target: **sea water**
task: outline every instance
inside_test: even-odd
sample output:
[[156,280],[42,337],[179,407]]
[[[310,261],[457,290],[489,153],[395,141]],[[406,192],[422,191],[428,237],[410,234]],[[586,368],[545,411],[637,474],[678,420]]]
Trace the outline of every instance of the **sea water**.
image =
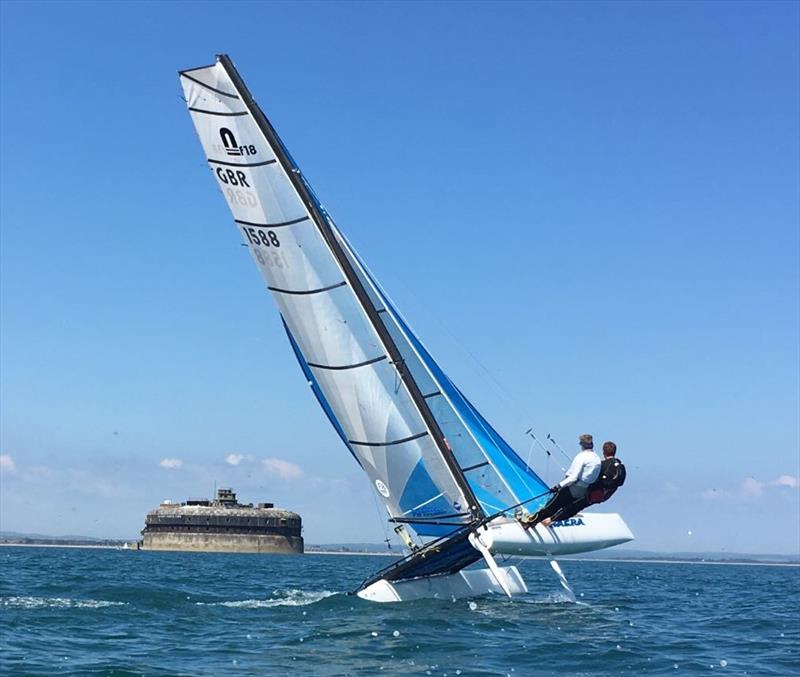
[[531,592],[512,600],[496,597],[375,604],[347,595],[364,578],[390,562],[386,557],[329,555],[279,556],[141,552],[87,549],[0,547],[0,673],[7,675],[509,675],[601,675],[624,674],[679,675],[800,675],[800,569],[794,567],[565,561],[561,564],[575,590],[577,602],[568,601],[546,562],[516,561]]

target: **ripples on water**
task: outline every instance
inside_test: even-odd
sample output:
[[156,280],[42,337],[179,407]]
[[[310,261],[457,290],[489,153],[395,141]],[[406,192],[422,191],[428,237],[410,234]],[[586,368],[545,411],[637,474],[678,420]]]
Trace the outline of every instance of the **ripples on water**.
[[562,565],[578,596],[577,603],[566,600],[546,562],[528,561],[518,563],[531,592],[514,600],[480,597],[469,600],[429,600],[397,604],[373,604],[343,594],[389,561],[382,557],[306,555],[278,556],[153,553],[105,550],[0,548],[0,674],[148,675],[379,675],[510,675],[703,674],[800,675],[800,568],[565,561]]

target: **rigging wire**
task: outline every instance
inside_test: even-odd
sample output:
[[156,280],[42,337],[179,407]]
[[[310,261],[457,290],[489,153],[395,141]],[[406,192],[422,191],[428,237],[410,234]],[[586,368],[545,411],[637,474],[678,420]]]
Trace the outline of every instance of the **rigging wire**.
[[[479,369],[485,382],[489,382],[501,397],[514,409],[513,416],[519,420],[524,420],[529,417],[523,411],[523,406],[515,396],[497,379],[489,368],[463,343],[459,340],[458,336],[451,331],[447,323],[436,313],[429,313],[429,306],[417,306],[414,312],[422,316],[419,310],[425,309],[424,315],[444,334],[448,337],[450,342],[462,351]],[[404,292],[406,299],[414,299],[416,295],[403,280],[392,280],[392,288]]]
[[[532,428],[530,428],[525,432],[533,439],[532,446],[535,442],[544,451],[547,457],[549,468],[549,462],[552,456],[551,452],[547,449],[543,443],[537,438]],[[571,462],[571,458],[567,457],[567,460]],[[561,469],[565,472],[565,469],[562,465]],[[562,450],[561,451],[566,457],[566,453]],[[548,439],[552,439],[549,434],[548,435]]]
[[[477,366],[484,382],[489,382],[500,396],[512,409],[512,416],[519,421],[530,418],[523,411],[524,407],[516,397],[498,380],[492,372],[450,329],[435,313],[428,317],[449,339],[457,347]],[[530,448],[526,465],[531,468],[530,460],[533,444],[537,443],[546,453],[548,471],[551,453],[535,436],[531,435],[534,440]],[[556,443],[558,449],[571,464],[572,458]],[[548,433],[548,440],[556,441]],[[532,429],[528,428],[526,434],[532,433]],[[564,467],[560,468],[565,471]]]
[[[530,462],[533,451],[534,446],[534,442],[532,440],[531,442],[526,460],[526,465],[530,468],[532,467]],[[549,461],[549,453],[548,455],[548,463]]]
[[383,543],[386,543],[388,551],[392,553],[392,539],[388,532],[385,520],[383,518],[377,498],[371,484],[369,481],[369,476],[365,474],[365,476],[369,483],[369,492],[372,497],[376,512],[377,517],[382,529],[384,537]]
[[549,433],[547,435],[547,440],[557,448],[571,464],[572,459]]

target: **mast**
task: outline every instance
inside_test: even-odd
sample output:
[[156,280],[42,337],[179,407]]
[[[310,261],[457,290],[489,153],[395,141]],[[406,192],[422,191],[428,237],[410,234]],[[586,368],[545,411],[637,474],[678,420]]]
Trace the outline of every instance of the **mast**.
[[483,517],[483,512],[477,499],[462,471],[419,387],[406,365],[401,353],[372,303],[367,292],[333,232],[325,215],[303,179],[273,127],[252,96],[228,55],[220,54],[217,59],[242,97],[243,102],[271,146],[294,188],[311,216],[312,220],[337,261],[344,275],[401,378],[414,404],[431,434],[440,453],[460,490],[469,503],[468,509],[474,521]]

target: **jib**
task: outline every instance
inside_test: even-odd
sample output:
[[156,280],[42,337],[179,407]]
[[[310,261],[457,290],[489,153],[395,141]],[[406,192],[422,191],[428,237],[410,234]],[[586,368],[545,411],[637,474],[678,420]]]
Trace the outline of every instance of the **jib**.
[[217,167],[215,172],[220,181],[226,184],[234,186],[250,187],[247,181],[246,175],[243,171],[239,170],[226,169],[221,167]]

